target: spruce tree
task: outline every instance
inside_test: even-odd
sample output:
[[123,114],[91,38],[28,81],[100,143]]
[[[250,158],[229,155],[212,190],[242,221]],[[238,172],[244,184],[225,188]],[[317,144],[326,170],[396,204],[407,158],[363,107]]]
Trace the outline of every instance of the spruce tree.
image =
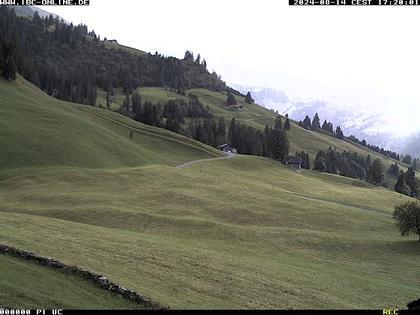
[[132,112],[133,114],[137,114],[140,110],[141,106],[141,97],[139,93],[140,92],[136,92],[138,91],[134,92],[131,98],[132,106]]
[[410,188],[412,198],[413,197],[420,197],[420,189],[418,180],[416,179],[416,175],[414,170],[410,167],[405,174],[404,178],[406,183]]
[[412,161],[412,158],[410,154],[407,154],[403,157],[402,162],[407,164],[410,165],[411,165]]
[[394,163],[395,164],[391,164],[387,172],[391,175],[395,177],[399,177],[400,172],[400,168],[399,168],[398,164]]
[[337,126],[336,130],[335,134],[336,133],[337,138],[342,139],[344,138],[344,135],[342,130],[340,126]]
[[236,105],[237,103],[236,99],[234,95],[232,93],[228,92],[228,94],[227,101],[226,101],[228,106],[232,105]]
[[224,118],[225,117],[221,116],[218,121],[216,134],[217,142],[216,144],[217,146],[225,143],[226,141],[226,128]]
[[313,169],[321,172],[325,172],[327,171],[327,167],[325,159],[325,154],[322,150],[318,151],[316,158],[315,157],[314,167]]
[[127,91],[125,98],[123,102],[123,109],[127,112],[129,112],[130,106],[130,97]]
[[407,184],[405,180],[405,173],[402,171],[400,171],[400,175],[396,183],[394,188],[396,192],[409,196],[411,196],[411,190],[409,186]]
[[273,128],[278,129],[276,128],[282,129],[282,121],[280,116],[277,116],[275,122],[275,127]]
[[321,128],[320,123],[320,119],[318,115],[318,113],[316,113],[312,121],[312,126],[310,127],[314,130],[320,129]]
[[311,129],[312,125],[311,121],[308,115],[307,115],[303,121],[302,124],[303,128],[307,129]]
[[414,158],[412,163],[412,167],[415,172],[417,169],[417,165],[418,159],[416,158]]
[[288,131],[288,129],[289,131],[291,127],[289,118],[287,117],[284,124],[284,130]]
[[252,97],[250,92],[248,90],[248,92],[245,97],[245,102],[249,104],[250,104],[254,103],[254,99]]
[[275,128],[273,132],[272,147],[272,154],[274,159],[283,162],[281,163],[285,163],[289,150],[289,144],[286,133],[281,127],[279,128]]
[[3,72],[2,74],[5,79],[11,81],[16,79],[16,75],[17,69],[15,61],[15,50],[13,45],[9,42],[4,42],[2,46],[2,64],[1,69],[2,67]]
[[367,175],[367,180],[372,183],[376,185],[380,184],[383,182],[384,178],[384,172],[385,168],[383,164],[380,159],[375,159],[369,169]]

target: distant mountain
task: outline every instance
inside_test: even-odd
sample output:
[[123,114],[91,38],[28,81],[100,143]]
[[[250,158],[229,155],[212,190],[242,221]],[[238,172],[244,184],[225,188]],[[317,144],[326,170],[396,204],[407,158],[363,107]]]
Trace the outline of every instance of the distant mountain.
[[[347,136],[354,135],[361,140],[365,139],[369,143],[391,150],[403,153],[408,153],[420,155],[420,147],[415,154],[413,142],[408,143],[406,138],[398,135],[389,129],[390,121],[381,113],[373,112],[368,106],[364,107],[357,106],[343,99],[336,97],[325,99],[314,99],[302,100],[289,96],[283,91],[275,90],[271,88],[245,86],[232,84],[233,87],[243,93],[250,91],[256,102],[270,109],[276,110],[283,115],[287,114],[293,119],[298,121],[303,119],[307,114],[312,118],[317,112],[321,119],[321,125],[325,119],[334,123],[334,128],[339,124]],[[417,139],[420,139],[419,135]]]
[[405,152],[406,152],[411,155],[414,156],[420,157],[420,133],[416,134],[417,135],[412,136],[408,139],[403,147]]

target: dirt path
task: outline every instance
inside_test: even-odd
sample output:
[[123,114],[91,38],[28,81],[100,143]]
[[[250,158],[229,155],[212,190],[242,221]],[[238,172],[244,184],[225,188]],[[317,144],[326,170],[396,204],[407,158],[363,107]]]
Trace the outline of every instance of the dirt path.
[[221,160],[225,159],[234,158],[236,155],[233,153],[229,153],[231,152],[225,154],[227,155],[223,157],[212,158],[197,160],[192,161],[181,164],[177,166],[176,165],[176,169],[183,169],[192,165],[202,162],[206,161]]
[[295,193],[291,193],[291,194],[302,197],[304,198],[313,200],[326,202],[340,205],[355,210],[372,213],[388,217],[393,217],[391,216],[393,215],[382,212],[379,211],[381,210],[371,208],[363,207],[359,206],[361,205],[343,203],[328,199],[326,199],[318,197],[309,196]]

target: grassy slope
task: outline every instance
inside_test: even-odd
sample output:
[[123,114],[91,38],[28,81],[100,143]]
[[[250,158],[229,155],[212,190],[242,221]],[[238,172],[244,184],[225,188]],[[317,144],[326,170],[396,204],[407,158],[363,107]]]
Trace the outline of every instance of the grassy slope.
[[[47,167],[51,168],[74,167],[96,168],[111,167],[127,167],[154,164],[174,165],[191,160],[210,157],[220,155],[217,151],[192,140],[166,131],[141,124],[111,112],[99,109],[62,102],[48,96],[23,79],[19,78],[16,83],[8,83],[0,78],[0,137],[2,144],[2,149],[0,153],[0,176],[17,172],[21,172],[23,168]],[[133,131],[133,138],[129,139],[130,131]]]
[[418,296],[419,245],[415,237],[401,238],[395,228],[390,215],[394,205],[408,198],[377,187],[358,187],[358,181],[314,172],[298,173],[269,160],[256,157],[239,157],[234,159],[200,163],[184,170],[161,166],[150,166],[131,169],[99,170],[69,170],[11,178],[0,182],[0,197],[3,201],[0,207],[0,239],[18,247],[33,250],[43,255],[52,255],[71,264],[77,264],[107,275],[112,279],[172,307],[216,308],[362,308],[391,306],[401,308]]
[[42,266],[6,255],[0,255],[0,304],[5,304],[9,307],[18,307],[28,309],[45,308],[49,308],[53,307],[57,308],[76,309],[82,308],[93,309],[136,309],[141,308],[141,306],[97,287],[93,284],[76,276],[65,274],[47,267]]
[[[380,158],[384,163],[387,169],[392,164],[396,162],[404,169],[408,168],[405,164],[385,157],[373,151],[362,146],[349,141],[344,141],[336,138],[324,133],[315,132],[301,128],[293,121],[288,135],[290,144],[290,152],[308,151],[313,162],[319,149],[326,150],[331,146],[339,151],[343,151],[356,152],[365,156],[370,154],[372,158]],[[197,94],[201,102],[210,108],[211,112],[217,117],[224,116],[228,122],[234,117],[236,119],[256,128],[262,129],[267,125],[273,125],[276,115],[271,111],[263,107],[256,104],[247,104],[242,97],[236,97],[239,103],[244,107],[244,111],[236,111],[230,110],[225,104],[227,95],[203,89],[194,89],[187,92]],[[170,99],[184,98],[182,96],[163,88],[146,87],[138,89],[144,101],[149,100],[155,103],[163,103]],[[112,108],[118,108],[123,103],[124,97],[121,90],[116,90],[116,100]],[[385,178],[389,187],[393,187],[397,179],[386,173]],[[105,91],[99,91],[99,97],[98,102],[105,104]]]
[[[16,84],[0,83],[1,138],[6,148],[1,154],[0,205],[0,239],[8,244],[49,256],[105,274],[113,280],[172,307],[217,308],[358,308],[392,306],[403,308],[408,301],[417,298],[419,244],[415,238],[400,238],[389,215],[396,204],[409,199],[390,191],[370,186],[357,180],[309,171],[298,173],[269,160],[256,157],[245,157],[201,163],[182,170],[173,169],[176,162],[218,155],[216,151],[204,145],[169,132],[140,124],[111,112],[84,106],[68,104],[50,98],[20,79]],[[260,119],[272,119],[264,109],[253,105],[243,112],[228,112],[249,123],[258,125]],[[73,160],[71,153],[75,150],[83,154],[84,141],[90,141],[90,159]],[[213,97],[224,98],[204,90],[195,90],[209,96],[199,98],[209,104]],[[27,164],[42,171],[26,174]],[[158,98],[164,92],[151,88],[149,92]],[[112,144],[110,149],[100,141],[106,136]],[[114,147],[121,147],[122,155],[114,154]],[[144,160],[130,160],[135,153]],[[135,132],[133,140],[128,140],[129,131]],[[14,177],[6,176],[11,174],[10,168],[15,168]],[[307,139],[316,139],[310,131]],[[336,140],[338,145],[347,145],[342,141]]]

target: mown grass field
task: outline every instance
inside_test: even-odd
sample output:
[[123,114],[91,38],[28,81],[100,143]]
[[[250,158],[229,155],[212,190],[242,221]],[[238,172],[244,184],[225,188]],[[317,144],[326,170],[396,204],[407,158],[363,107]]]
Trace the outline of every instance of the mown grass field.
[[44,308],[48,309],[56,307],[70,309],[78,309],[82,308],[91,309],[141,309],[141,306],[97,287],[93,284],[76,276],[65,274],[47,267],[36,264],[6,255],[0,255],[0,303],[6,303],[7,307],[18,306],[25,309],[31,309]]
[[317,173],[298,173],[265,159],[253,157],[238,157],[227,160],[203,162],[182,170],[161,166],[150,166],[127,169],[101,170],[68,170],[10,178],[0,183],[0,197],[3,201],[0,210],[0,238],[8,243],[21,248],[33,250],[43,255],[52,255],[71,264],[76,264],[107,275],[113,280],[136,290],[172,308],[379,308],[386,306],[404,308],[407,302],[417,297],[420,284],[418,276],[420,246],[415,237],[401,238],[390,216],[394,205],[407,199],[397,194],[377,187],[360,187],[335,176],[320,179]]
[[[401,238],[390,215],[395,205],[410,199],[392,191],[372,186],[362,181],[310,171],[297,172],[268,159],[249,156],[238,156],[232,159],[205,161],[180,170],[173,166],[189,161],[220,156],[219,152],[207,146],[163,130],[143,125],[108,111],[53,100],[20,78],[17,83],[0,82],[0,139],[4,145],[0,154],[0,240],[10,245],[55,258],[108,276],[111,280],[172,308],[405,308],[406,303],[419,297],[420,280],[418,276],[420,245],[416,236]],[[1,300],[3,291],[0,287],[0,304],[17,307],[31,301],[27,294],[19,295],[13,304]],[[257,122],[250,110],[242,112],[228,112],[251,124]],[[311,144],[316,135],[302,129]],[[254,116],[265,115],[266,110],[256,107]],[[163,93],[151,88],[157,99]],[[338,145],[345,146],[349,143],[334,139]],[[200,95],[202,102],[211,102]],[[67,303],[64,296],[58,303]]]

